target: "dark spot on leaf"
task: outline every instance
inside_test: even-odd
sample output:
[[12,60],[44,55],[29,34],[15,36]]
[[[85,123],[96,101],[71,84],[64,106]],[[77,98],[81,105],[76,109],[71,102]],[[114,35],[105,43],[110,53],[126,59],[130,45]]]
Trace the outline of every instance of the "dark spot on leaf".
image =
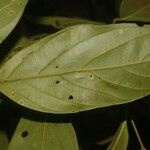
[[56,67],[57,68],[59,68],[58,64]]
[[101,79],[100,76],[99,79]]
[[12,11],[9,13],[12,15],[15,13]]
[[73,99],[73,96],[71,95],[70,94],[69,99]]
[[24,138],[28,136],[28,131],[26,130],[22,132],[21,136]]
[[13,93],[12,91],[11,96],[14,97],[15,95],[14,91]]
[[93,74],[88,75],[91,77],[89,78],[93,78]]
[[56,83],[57,84],[59,84],[61,82],[57,80]]

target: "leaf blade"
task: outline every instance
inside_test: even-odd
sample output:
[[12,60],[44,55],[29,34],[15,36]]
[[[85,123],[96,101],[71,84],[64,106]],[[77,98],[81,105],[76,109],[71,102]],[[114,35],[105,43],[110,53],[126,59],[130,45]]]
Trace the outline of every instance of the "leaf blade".
[[16,25],[22,15],[22,14],[27,3],[27,0],[22,0],[21,2],[18,0],[6,0],[4,4],[3,5],[3,1],[0,8],[0,21],[1,19],[0,28],[0,43],[4,42],[3,41],[10,33]]
[[32,45],[15,56],[4,65],[0,71],[0,91],[18,103],[24,106],[41,111],[55,113],[71,113],[102,107],[126,103],[143,97],[149,95],[150,91],[149,82],[150,84],[149,55],[149,50],[144,48],[149,44],[149,29],[135,26],[130,27],[117,25],[113,28],[109,26],[100,26],[85,25],[83,26],[77,26],[66,29],[51,36],[47,37],[40,41]]
[[107,149],[108,150],[117,150],[121,149],[123,150],[127,150],[128,143],[129,139],[129,135],[127,126],[127,122],[125,121],[121,123],[113,139],[111,143]]
[[143,1],[137,0],[123,0],[120,7],[120,17],[122,18],[118,18],[118,20],[133,21],[148,22],[150,22],[150,1],[148,0],[141,0]]
[[73,127],[71,123],[56,123],[46,122],[32,121],[27,119],[21,118],[21,119],[13,137],[10,144],[8,149],[11,150],[18,150],[22,149],[24,150],[28,149],[37,150],[47,150],[51,149],[56,150],[70,150],[70,149],[74,150],[78,150],[78,145],[75,133]]

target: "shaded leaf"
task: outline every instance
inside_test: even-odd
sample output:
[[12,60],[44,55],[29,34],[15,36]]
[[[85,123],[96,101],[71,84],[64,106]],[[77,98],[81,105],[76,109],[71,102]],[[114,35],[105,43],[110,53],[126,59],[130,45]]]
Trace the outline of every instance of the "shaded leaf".
[[127,122],[125,121],[121,123],[116,133],[116,134],[113,139],[111,143],[107,149],[108,150],[121,150],[119,149],[123,150],[127,150],[128,143],[129,139],[129,135],[127,126]]
[[54,27],[55,28],[59,29],[63,29],[70,26],[81,24],[105,24],[103,23],[96,22],[81,18],[71,18],[67,17],[51,16],[44,16],[42,17],[29,17],[29,19],[31,22],[43,25],[50,25]]
[[52,150],[78,150],[78,146],[76,136],[72,125],[70,124],[72,123],[57,123],[41,122],[33,121],[25,119],[22,118],[17,128],[9,146],[8,150]]
[[126,103],[143,97],[149,95],[150,91],[150,32],[149,28],[135,26],[137,25],[120,25],[107,26],[87,25],[81,25],[67,28],[57,33],[47,37],[39,41],[20,52],[5,64],[0,71],[0,91],[16,102],[26,107],[40,111],[54,113],[71,113],[102,107]]
[[18,40],[15,45],[14,45],[10,51],[4,59],[0,64],[0,69],[2,67],[5,62],[6,62],[16,54],[24,48],[34,42],[32,42],[32,41],[27,39],[26,37],[22,36],[20,36]]
[[0,131],[0,150],[8,150],[8,145],[9,143],[7,135],[4,131]]
[[123,0],[120,7],[120,16],[121,18],[117,20],[135,21],[144,22],[150,22],[150,0]]
[[20,18],[22,14],[27,3],[27,0],[1,0],[0,5],[0,43],[2,43],[2,42],[10,33],[16,25]]
[[143,143],[139,134],[136,126],[134,121],[132,120],[131,119],[131,123],[135,133],[138,141],[140,145],[141,149],[142,150],[146,150],[146,149]]

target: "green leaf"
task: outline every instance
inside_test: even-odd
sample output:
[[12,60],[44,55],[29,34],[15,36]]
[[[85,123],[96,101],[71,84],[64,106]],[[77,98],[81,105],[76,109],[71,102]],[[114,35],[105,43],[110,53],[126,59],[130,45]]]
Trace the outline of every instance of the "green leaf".
[[3,41],[10,33],[16,25],[22,15],[22,14],[27,3],[27,0],[1,0],[0,5],[0,43],[4,42]]
[[139,134],[136,126],[134,121],[132,120],[131,119],[131,123],[135,133],[138,141],[140,145],[141,149],[142,150],[146,150],[146,149],[143,143]]
[[123,0],[120,7],[120,17],[122,17],[116,20],[134,21],[145,22],[150,22],[150,0]]
[[28,39],[24,36],[20,36],[18,40],[11,49],[10,51],[7,55],[1,63],[0,61],[0,69],[3,65],[4,63],[5,65],[5,61],[6,62],[16,54],[24,48],[28,46],[32,43],[34,43],[32,41]]
[[5,132],[4,131],[0,131],[0,150],[8,150],[8,145],[9,143],[8,138]]
[[108,150],[127,150],[128,143],[129,139],[129,135],[127,126],[127,122],[125,121],[121,123],[113,139],[111,143],[107,149]]
[[31,16],[28,18],[31,22],[43,25],[50,25],[54,27],[55,28],[59,29],[63,29],[70,26],[81,24],[101,24],[101,25],[105,23],[102,23],[96,22],[81,18],[72,18],[66,17],[52,16],[34,17],[32,16],[31,18]]
[[9,146],[8,150],[78,150],[78,146],[76,136],[73,127],[71,123],[59,123],[41,122],[33,121],[25,119],[22,118],[20,121],[18,126],[13,137]]
[[67,28],[57,33],[47,37],[39,41],[18,53],[3,66],[0,71],[0,91],[7,96],[19,104],[29,108],[44,112],[57,113],[72,113],[96,108],[109,106],[131,102],[150,94],[150,31],[148,27],[139,27],[135,25],[124,24],[120,25],[107,26],[87,25],[81,25]]

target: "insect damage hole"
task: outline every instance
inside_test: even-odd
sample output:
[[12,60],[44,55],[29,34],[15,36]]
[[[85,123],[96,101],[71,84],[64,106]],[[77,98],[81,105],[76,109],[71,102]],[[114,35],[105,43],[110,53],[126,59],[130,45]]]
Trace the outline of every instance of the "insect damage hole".
[[28,136],[28,131],[26,130],[22,132],[21,136],[24,138]]
[[57,79],[56,84],[59,84],[61,82],[58,80]]
[[95,75],[91,74],[88,76],[92,79],[94,76]]
[[68,99],[70,99],[70,100],[74,98],[71,94]]

